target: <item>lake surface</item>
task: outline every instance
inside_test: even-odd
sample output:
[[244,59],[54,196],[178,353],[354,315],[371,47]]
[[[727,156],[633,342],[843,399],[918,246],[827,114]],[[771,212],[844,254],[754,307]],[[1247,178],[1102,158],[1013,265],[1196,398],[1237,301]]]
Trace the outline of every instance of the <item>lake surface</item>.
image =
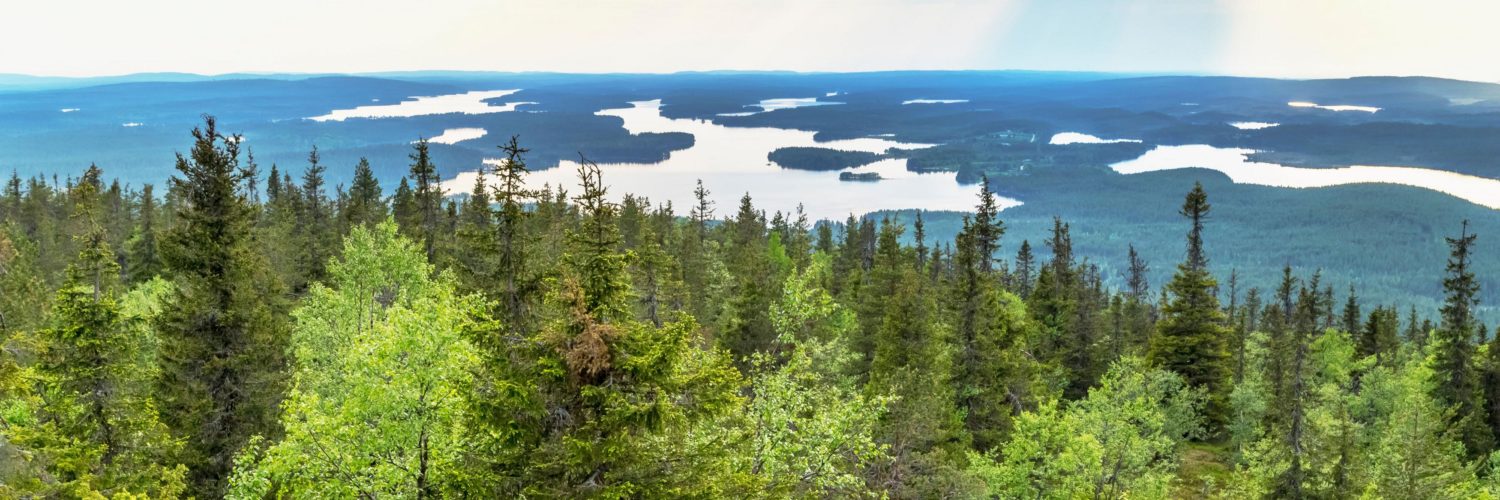
[[1064,132],[1053,135],[1048,144],[1055,145],[1086,144],[1134,143],[1139,143],[1143,141],[1132,139],[1104,139],[1092,135],[1074,132]]
[[486,129],[473,127],[471,128],[457,128],[445,129],[442,134],[429,139],[429,143],[448,144],[455,144],[462,141],[471,140],[481,138],[488,134]]
[[1369,183],[1392,184],[1423,188],[1448,194],[1488,208],[1500,209],[1500,180],[1486,178],[1433,169],[1391,166],[1353,166],[1337,168],[1299,168],[1270,163],[1249,161],[1248,156],[1254,150],[1237,148],[1222,148],[1206,145],[1183,145],[1179,146],[1158,146],[1138,158],[1110,165],[1118,173],[1129,174],[1196,167],[1220,171],[1237,183],[1292,188],[1312,188]]
[[515,111],[518,106],[528,104],[537,104],[533,102],[508,102],[498,106],[489,104],[485,100],[501,98],[519,92],[519,89],[504,90],[472,91],[466,93],[435,96],[420,96],[394,104],[368,105],[349,109],[335,110],[325,115],[308,118],[314,121],[341,121],[351,118],[393,118],[455,113],[472,114],[483,114]]
[[1321,105],[1313,102],[1299,101],[1292,101],[1287,103],[1289,107],[1322,109],[1332,111],[1355,111],[1373,113],[1380,111],[1382,109],[1378,107],[1351,105]]
[[[738,117],[749,116],[762,113],[794,108],[845,104],[841,102],[819,101],[817,97],[808,97],[806,98],[782,98],[764,99],[755,104],[743,106],[759,108],[759,111],[754,111],[719,113],[718,116],[731,117]],[[838,96],[838,92],[830,92],[824,97]]]
[[[623,118],[625,127],[631,134],[681,132],[694,135],[694,146],[673,153],[663,162],[647,164],[603,164],[603,179],[615,201],[627,193],[648,197],[653,203],[672,202],[678,214],[685,214],[694,203],[693,192],[697,180],[702,179],[721,218],[736,211],[741,196],[749,192],[757,208],[770,212],[793,212],[800,202],[811,219],[842,220],[849,215],[889,209],[911,209],[971,211],[976,203],[978,185],[959,185],[953,173],[917,173],[906,170],[906,159],[887,159],[844,171],[880,173],[884,180],[873,182],[839,181],[839,171],[816,172],[782,168],[770,163],[766,156],[776,148],[801,146],[882,153],[890,149],[919,149],[933,145],[905,143],[874,137],[818,142],[811,131],[763,127],[727,127],[704,120],[667,118],[661,115],[661,100],[634,102],[630,108],[602,110],[596,114]],[[577,163],[565,161],[557,168],[533,172],[527,177],[530,187],[561,186],[577,194]],[[451,193],[466,192],[474,185],[475,172],[465,172],[443,184]],[[1019,205],[1019,201],[1000,198],[1001,208]]]
[[1279,123],[1247,121],[1242,122],[1230,122],[1229,125],[1242,130],[1259,130],[1278,126]]
[[921,98],[919,99],[915,99],[907,100],[902,102],[903,105],[920,104],[946,104],[965,103],[970,102],[966,99],[931,99]]

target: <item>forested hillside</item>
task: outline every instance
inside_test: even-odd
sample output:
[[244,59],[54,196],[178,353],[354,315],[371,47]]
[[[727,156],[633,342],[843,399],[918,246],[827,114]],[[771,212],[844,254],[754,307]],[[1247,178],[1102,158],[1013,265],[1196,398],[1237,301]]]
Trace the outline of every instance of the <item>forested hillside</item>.
[[[1424,270],[1446,293],[1440,314],[1428,318],[1409,303],[1364,303],[1357,289],[1336,289],[1315,269],[1284,269],[1273,289],[1253,288],[1209,259],[1212,196],[1200,185],[1181,185],[1181,262],[1146,262],[1127,244],[1126,287],[1108,288],[1097,257],[1074,252],[1069,222],[1057,218],[1045,242],[1009,238],[987,178],[952,242],[929,238],[924,223],[852,218],[842,223],[815,223],[799,213],[764,213],[747,193],[738,207],[713,206],[700,183],[696,206],[676,207],[630,196],[615,204],[598,166],[580,161],[581,191],[527,190],[526,149],[513,137],[468,197],[446,197],[426,141],[416,142],[395,190],[386,189],[367,163],[325,165],[314,148],[303,165],[261,165],[210,117],[185,142],[168,185],[127,189],[96,166],[73,179],[11,177],[0,199],[0,496],[28,498],[516,498],[808,497],[977,498],[1471,498],[1500,496],[1500,349],[1472,312],[1483,296],[1471,260],[1494,245],[1461,220],[1431,221],[1450,233],[1447,267]],[[328,169],[353,171],[349,185],[328,186]],[[1149,283],[1151,268],[1173,268],[1169,283]]]

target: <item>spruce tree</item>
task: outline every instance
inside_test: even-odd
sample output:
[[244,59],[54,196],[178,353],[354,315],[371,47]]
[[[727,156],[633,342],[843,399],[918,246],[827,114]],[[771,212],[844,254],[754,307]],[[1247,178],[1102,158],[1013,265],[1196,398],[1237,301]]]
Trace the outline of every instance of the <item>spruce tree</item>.
[[387,213],[387,209],[382,194],[381,186],[375,177],[367,159],[361,157],[354,170],[354,179],[348,192],[348,200],[342,212],[343,230],[346,234],[355,227],[371,227],[385,220]]
[[1205,409],[1205,421],[1211,433],[1222,432],[1227,416],[1227,399],[1230,370],[1224,339],[1228,333],[1225,329],[1223,314],[1213,293],[1216,281],[1206,268],[1207,260],[1202,238],[1204,225],[1210,206],[1201,184],[1195,184],[1194,189],[1187,195],[1181,213],[1192,222],[1187,241],[1187,256],[1166,288],[1172,297],[1165,308],[1150,350],[1150,358],[1153,364],[1182,375],[1189,385],[1202,388],[1208,394],[1208,403]]
[[178,222],[164,237],[161,248],[168,276],[176,283],[172,305],[159,318],[162,372],[156,388],[163,420],[174,435],[186,440],[185,464],[189,467],[190,492],[199,497],[220,497],[235,454],[254,435],[275,436],[278,432],[275,412],[284,390],[287,326],[280,298],[281,288],[256,252],[251,229],[254,212],[241,190],[244,173],[239,167],[239,136],[222,136],[213,117],[206,117],[204,128],[193,129],[194,144],[188,156],[179,154],[172,184],[184,194],[185,202],[175,207]]
[[456,271],[464,290],[483,293],[488,296],[495,296],[493,289],[497,284],[495,268],[498,260],[496,241],[494,234],[494,216],[486,173],[482,170],[477,172],[475,184],[464,201],[455,238],[460,251],[454,252],[447,257],[452,261],[447,265]]
[[421,228],[420,214],[417,208],[416,200],[407,177],[403,176],[400,180],[391,200],[391,207],[392,215],[403,234],[415,240],[421,241],[420,226]]
[[958,407],[963,413],[965,429],[973,438],[973,444],[976,449],[987,451],[998,445],[1007,432],[1010,420],[1022,395],[1027,393],[1025,382],[1030,374],[1024,355],[1020,352],[1024,345],[1026,317],[1024,302],[1018,297],[995,286],[991,274],[984,271],[981,263],[980,246],[975,244],[975,228],[969,223],[957,238],[958,243],[954,259],[956,278],[949,300],[957,317],[957,362],[954,368]]
[[303,173],[301,191],[303,196],[294,233],[298,254],[297,264],[298,272],[297,281],[292,284],[292,292],[301,294],[310,283],[321,281],[325,278],[325,269],[328,259],[332,256],[338,235],[333,223],[334,212],[326,192],[324,174],[326,167],[320,163],[320,157],[315,146],[308,155],[308,167]]
[[754,208],[750,197],[747,193],[741,200],[740,207],[734,219],[727,223],[730,234],[726,263],[734,279],[734,295],[730,298],[726,317],[720,317],[719,331],[724,341],[723,346],[731,352],[737,362],[746,363],[749,355],[767,347],[775,336],[768,314],[769,304],[779,292],[778,287],[782,279],[770,265],[768,236],[763,214]]
[[1459,238],[1445,238],[1452,250],[1447,265],[1447,275],[1443,281],[1445,300],[1441,310],[1442,324],[1434,334],[1433,367],[1439,383],[1434,386],[1434,397],[1444,404],[1453,408],[1451,421],[1471,458],[1483,456],[1491,450],[1494,438],[1486,425],[1488,419],[1482,400],[1483,395],[1479,383],[1478,362],[1476,358],[1474,308],[1478,302],[1479,284],[1473,273],[1471,255],[1476,235],[1469,232],[1468,221],[1464,220]]
[[497,315],[513,330],[523,334],[530,333],[533,324],[532,315],[535,308],[535,292],[539,284],[531,249],[534,238],[527,229],[530,214],[525,208],[526,204],[536,200],[540,194],[525,187],[525,175],[529,172],[524,156],[529,150],[519,146],[518,137],[513,135],[509,142],[500,146],[506,157],[495,165],[494,172],[497,182],[493,200],[499,205],[495,221],[495,240],[498,252],[496,267],[500,284],[497,297],[501,309]]
[[1349,294],[1343,309],[1342,318],[1344,331],[1352,335],[1359,333],[1361,314],[1354,286],[1351,284],[1349,288]]
[[413,208],[415,212],[412,222],[417,224],[409,230],[418,235],[430,262],[436,262],[436,254],[442,218],[442,202],[443,196],[437,167],[431,160],[428,140],[420,137],[413,145],[413,152],[408,156],[412,161],[410,168],[410,177],[415,186],[412,190]]
[[1372,312],[1366,326],[1367,334],[1370,338],[1361,354],[1366,355],[1373,355],[1377,358],[1377,362],[1382,365],[1389,365],[1397,361],[1397,355],[1401,347],[1399,336],[1400,316],[1396,308],[1392,307],[1379,307]]
[[1029,299],[1034,286],[1034,278],[1035,266],[1034,257],[1029,240],[1023,240],[1018,251],[1014,270],[1013,289],[1024,299]]
[[972,242],[975,246],[981,272],[988,274],[994,270],[994,254],[999,248],[999,240],[1003,235],[1005,228],[1003,223],[998,216],[998,209],[996,197],[989,187],[989,178],[985,175],[982,179],[978,205],[972,223]]
[[132,323],[140,318],[127,317],[119,300],[118,265],[109,244],[104,223],[108,214],[100,192],[100,169],[92,166],[71,190],[73,234],[79,250],[66,272],[67,280],[58,291],[49,328],[38,332],[32,403],[35,415],[28,419],[9,418],[5,435],[32,455],[30,461],[41,465],[51,480],[36,488],[18,484],[20,490],[43,496],[70,497],[146,495],[156,497],[179,496],[186,470],[170,462],[181,444],[167,436],[148,395],[154,342]]
[[162,272],[162,267],[157,227],[156,199],[151,184],[145,184],[140,194],[138,222],[134,234],[127,243],[127,275],[131,283],[138,283],[151,279]]
[[716,422],[739,404],[739,377],[723,355],[703,348],[696,322],[684,315],[657,328],[636,321],[629,301],[631,290],[627,272],[627,255],[619,250],[618,206],[608,201],[598,165],[580,160],[581,191],[575,198],[581,219],[568,234],[568,250],[548,296],[549,322],[526,339],[495,342],[492,335],[480,331],[480,348],[498,350],[486,356],[507,360],[508,369],[501,372],[499,399],[471,399],[477,418],[470,458],[479,465],[463,479],[463,490],[489,497],[610,497],[705,496],[711,485],[681,480],[706,469],[702,450],[685,440],[684,431],[702,422]]

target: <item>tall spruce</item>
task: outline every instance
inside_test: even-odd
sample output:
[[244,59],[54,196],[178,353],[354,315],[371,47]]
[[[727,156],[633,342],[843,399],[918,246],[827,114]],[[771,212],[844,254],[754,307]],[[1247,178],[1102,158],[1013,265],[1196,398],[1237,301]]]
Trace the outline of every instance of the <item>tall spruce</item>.
[[298,280],[290,285],[294,293],[304,293],[309,284],[324,280],[327,261],[333,255],[339,234],[334,224],[334,209],[327,195],[324,175],[327,166],[322,165],[318,151],[315,145],[308,156],[308,165],[302,177],[301,192],[303,196],[295,229],[298,256],[297,265],[299,272]]
[[1343,323],[1342,328],[1351,335],[1359,333],[1360,329],[1361,312],[1354,286],[1351,284],[1349,288],[1349,293],[1344,306],[1342,316]]
[[498,205],[495,221],[494,234],[498,255],[496,270],[500,284],[497,298],[501,308],[497,316],[507,323],[507,327],[522,334],[529,333],[533,323],[532,318],[539,279],[533,268],[535,264],[531,257],[532,237],[527,228],[530,215],[526,208],[527,204],[536,200],[540,194],[526,188],[525,177],[529,171],[525,158],[528,149],[520,147],[518,136],[512,136],[508,142],[498,147],[506,154],[504,159],[495,165],[493,172],[496,179],[494,200]]
[[171,304],[159,318],[161,377],[156,387],[163,421],[174,434],[186,440],[185,464],[189,467],[190,492],[199,497],[220,497],[235,454],[254,435],[277,436],[276,409],[284,391],[287,323],[281,302],[282,289],[256,251],[251,231],[255,212],[241,190],[244,174],[238,162],[240,137],[221,135],[212,116],[192,132],[194,143],[189,155],[178,154],[173,186],[184,194],[184,203],[176,206],[176,223],[161,242],[167,273],[176,284]]
[[1434,397],[1452,409],[1452,423],[1471,458],[1485,456],[1493,447],[1493,438],[1486,424],[1488,419],[1482,400],[1483,395],[1479,383],[1479,369],[1476,357],[1474,308],[1477,304],[1480,287],[1472,269],[1472,254],[1477,235],[1470,233],[1468,221],[1464,220],[1458,238],[1445,238],[1451,249],[1443,282],[1445,298],[1441,311],[1442,324],[1434,333],[1433,368],[1440,383],[1434,386]]
[[442,208],[443,193],[439,183],[440,179],[438,171],[430,156],[428,139],[420,138],[413,145],[413,151],[410,155],[410,177],[415,186],[411,188],[413,208],[412,221],[415,225],[412,229],[419,239],[430,262],[436,262],[436,254],[442,217]]
[[342,212],[343,230],[346,233],[357,227],[371,228],[386,219],[387,211],[380,184],[374,175],[369,161],[362,156],[354,168],[354,179],[348,191],[348,200]]
[[1013,277],[1014,284],[1013,289],[1024,299],[1029,298],[1034,286],[1035,274],[1035,265],[1034,257],[1029,240],[1023,240],[1017,253]]
[[[987,451],[999,445],[1008,431],[1013,414],[1019,412],[1019,398],[1026,393],[1023,382],[1028,376],[1020,350],[1025,339],[1025,308],[1020,298],[999,288],[993,272],[985,269],[983,253],[986,247],[984,230],[965,218],[963,229],[956,238],[955,281],[948,301],[957,317],[957,359],[954,368],[954,379],[957,390],[957,404],[962,413],[966,432],[971,435],[975,449]],[[879,293],[880,300],[889,299],[889,294]],[[986,203],[981,194],[981,207]]]
[[1187,240],[1187,256],[1166,288],[1170,295],[1170,301],[1163,310],[1163,318],[1158,324],[1158,331],[1151,344],[1150,357],[1153,364],[1180,374],[1191,386],[1203,388],[1209,396],[1205,411],[1205,421],[1210,433],[1221,432],[1226,421],[1228,388],[1230,369],[1224,340],[1228,333],[1224,327],[1223,313],[1213,292],[1217,282],[1208,271],[1203,239],[1204,222],[1211,208],[1201,184],[1196,184],[1186,198],[1180,213],[1192,222]]
[[158,217],[153,186],[146,183],[139,195],[138,222],[134,233],[127,243],[127,266],[126,275],[133,284],[151,279],[162,272],[162,267],[157,226]]

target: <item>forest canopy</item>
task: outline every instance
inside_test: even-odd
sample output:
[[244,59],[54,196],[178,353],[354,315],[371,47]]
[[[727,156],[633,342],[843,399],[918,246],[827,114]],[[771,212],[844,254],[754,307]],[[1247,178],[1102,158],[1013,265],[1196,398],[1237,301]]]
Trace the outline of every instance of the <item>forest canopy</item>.
[[[67,181],[11,176],[0,198],[0,495],[26,498],[571,497],[1218,498],[1474,498],[1500,495],[1496,437],[1500,432],[1500,351],[1474,312],[1482,293],[1471,261],[1484,244],[1465,221],[1433,221],[1451,229],[1447,267],[1430,272],[1445,292],[1439,315],[1425,318],[1411,304],[1372,304],[1324,279],[1321,270],[1284,268],[1273,289],[1245,288],[1237,271],[1217,268],[1206,250],[1214,206],[1203,185],[1182,186],[1182,262],[1147,262],[1127,243],[1124,288],[1106,287],[1097,258],[1074,252],[1070,223],[1056,218],[1045,241],[1009,239],[988,177],[951,242],[930,237],[920,212],[911,224],[871,216],[818,224],[799,212],[766,214],[747,193],[737,207],[715,207],[701,181],[690,208],[611,194],[602,168],[580,160],[578,192],[526,188],[528,150],[512,137],[466,197],[448,196],[426,140],[411,146],[408,173],[388,192],[366,162],[326,165],[314,147],[301,167],[263,166],[211,117],[194,130],[169,184],[128,190],[96,166]],[[328,186],[329,168],[352,168],[352,183]],[[1172,268],[1170,282],[1150,283],[1151,267]]]

